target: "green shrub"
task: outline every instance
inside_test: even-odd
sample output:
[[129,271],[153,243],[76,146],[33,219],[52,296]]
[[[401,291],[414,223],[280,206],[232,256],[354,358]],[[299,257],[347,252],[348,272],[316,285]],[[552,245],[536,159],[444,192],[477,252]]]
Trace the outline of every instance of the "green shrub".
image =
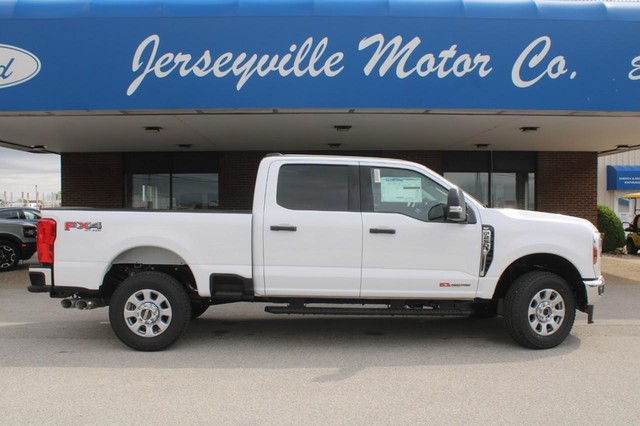
[[612,252],[617,248],[623,247],[625,244],[625,236],[622,223],[613,210],[606,206],[598,205],[598,228],[600,232],[605,234],[603,244],[603,252]]

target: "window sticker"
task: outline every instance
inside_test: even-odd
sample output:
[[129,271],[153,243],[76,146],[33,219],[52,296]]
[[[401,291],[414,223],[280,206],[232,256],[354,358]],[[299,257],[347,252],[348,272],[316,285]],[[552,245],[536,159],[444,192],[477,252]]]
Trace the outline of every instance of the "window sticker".
[[418,177],[381,177],[381,202],[422,202],[422,192],[421,179]]
[[374,169],[374,183],[380,183],[381,181],[381,176],[380,169]]

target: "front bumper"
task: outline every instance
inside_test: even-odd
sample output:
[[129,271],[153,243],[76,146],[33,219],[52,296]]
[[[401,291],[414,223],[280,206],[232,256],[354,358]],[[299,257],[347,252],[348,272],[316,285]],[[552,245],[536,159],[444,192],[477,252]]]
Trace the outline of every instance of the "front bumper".
[[584,280],[583,282],[585,286],[587,299],[587,305],[595,305],[601,300],[605,290],[605,281],[602,276],[597,279],[593,280]]
[[601,275],[598,279],[592,280],[583,280],[586,292],[586,303],[588,318],[588,323],[591,324],[594,322],[594,306],[601,300],[605,290],[605,283],[604,279]]

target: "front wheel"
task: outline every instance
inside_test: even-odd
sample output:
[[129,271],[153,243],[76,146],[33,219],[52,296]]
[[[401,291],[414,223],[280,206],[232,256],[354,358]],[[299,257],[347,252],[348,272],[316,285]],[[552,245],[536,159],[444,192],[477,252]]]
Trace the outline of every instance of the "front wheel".
[[109,312],[111,326],[117,337],[128,346],[141,351],[155,351],[164,349],[175,343],[184,332],[191,318],[191,303],[186,289],[174,278],[166,274],[158,272],[142,272],[126,279],[117,287],[110,301]]
[[575,318],[575,301],[573,293],[565,280],[559,276],[549,272],[535,271],[523,275],[514,282],[507,293],[504,305],[504,318],[507,331],[515,341],[526,347],[534,349],[545,349],[555,347],[564,341],[571,331]]
[[638,250],[634,242],[630,237],[628,240],[627,238],[626,245],[627,253],[630,255],[636,255]]

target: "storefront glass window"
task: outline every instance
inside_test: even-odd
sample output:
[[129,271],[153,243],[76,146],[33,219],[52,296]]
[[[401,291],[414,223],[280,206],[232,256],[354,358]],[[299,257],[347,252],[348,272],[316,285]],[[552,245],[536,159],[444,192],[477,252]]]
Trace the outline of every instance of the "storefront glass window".
[[512,208],[530,210],[535,210],[535,173],[497,173],[475,172],[449,172],[444,174],[445,178],[454,183],[488,207],[505,208]]
[[498,208],[518,208],[516,200],[516,173],[492,173],[492,198],[491,206]]
[[206,152],[143,152],[125,154],[126,204],[127,208],[142,209],[213,209],[219,207],[219,187],[218,158],[216,153]]
[[218,175],[215,173],[186,173],[182,174],[172,174],[172,208],[177,209],[208,209],[217,208],[219,199],[218,192]]
[[479,172],[450,172],[448,173],[443,173],[445,178],[459,186],[464,191],[472,196],[482,203],[487,206],[489,205],[489,173]]
[[133,174],[131,182],[131,208],[144,209],[210,209],[218,207],[218,173],[185,173],[183,174]]
[[527,184],[527,195],[526,193],[527,204],[525,207],[526,210],[535,210],[535,173],[528,173],[527,176],[528,179]]
[[132,176],[131,208],[156,209],[170,209],[170,174],[138,174]]

